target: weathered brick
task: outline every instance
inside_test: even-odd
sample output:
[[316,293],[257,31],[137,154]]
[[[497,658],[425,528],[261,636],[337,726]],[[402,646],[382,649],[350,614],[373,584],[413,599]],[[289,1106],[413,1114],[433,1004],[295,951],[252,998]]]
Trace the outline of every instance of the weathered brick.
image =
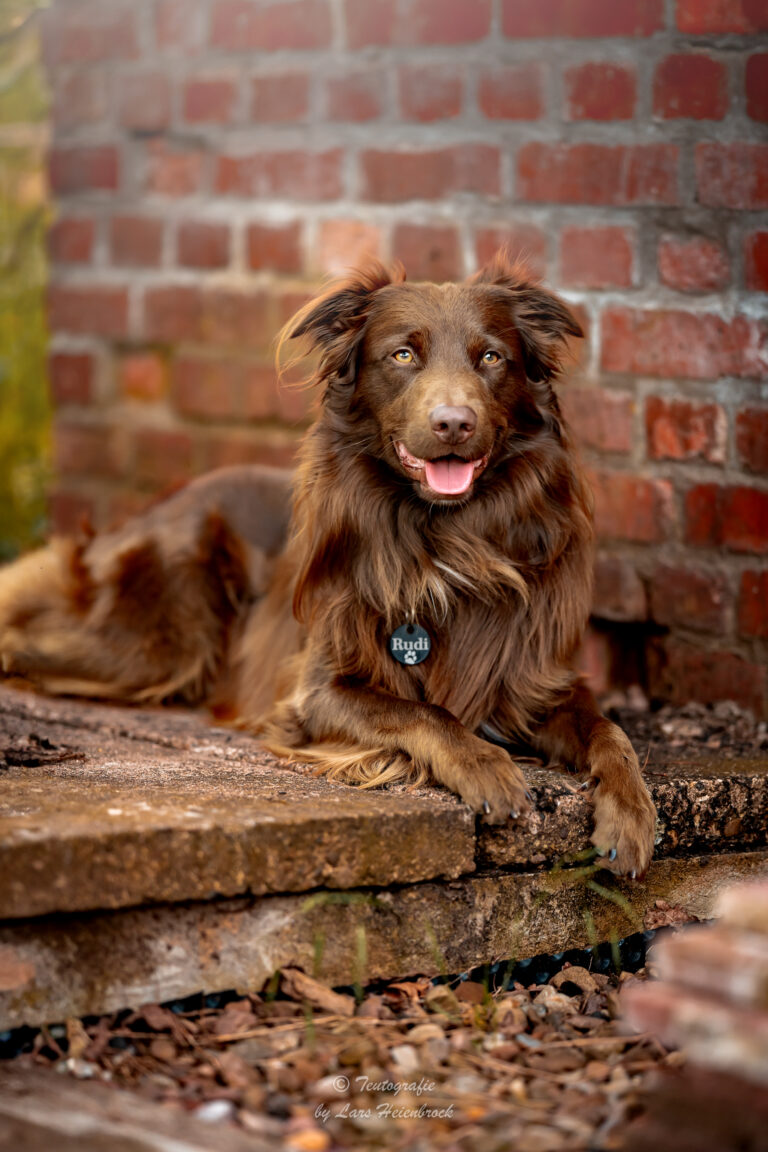
[[82,217],[62,217],[55,221],[49,230],[47,238],[49,255],[53,261],[65,263],[88,263],[92,257],[95,234],[95,224],[92,218]]
[[604,452],[629,453],[633,444],[632,426],[634,406],[633,397],[627,393],[595,388],[584,388],[566,387],[562,392],[560,399],[563,414],[572,431],[578,444]]
[[251,224],[247,230],[247,243],[248,265],[252,270],[267,269],[277,272],[294,273],[302,270],[301,225],[298,220],[285,225]]
[[714,379],[729,375],[760,378],[765,372],[768,355],[766,348],[768,337],[767,326],[752,318],[741,315],[730,321],[710,313],[691,313],[677,310],[657,311],[610,307],[603,311],[601,362],[604,371],[652,376]]
[[269,295],[265,290],[239,291],[222,288],[201,289],[191,285],[170,285],[146,289],[144,304],[144,334],[149,339],[168,343],[199,342],[232,346],[267,346],[274,334],[274,328]]
[[52,148],[49,155],[49,176],[52,192],[62,196],[90,191],[114,191],[118,188],[119,178],[119,161],[117,149],[110,145],[71,145]]
[[136,216],[117,216],[110,221],[110,244],[112,259],[115,264],[123,266],[139,266],[156,267],[160,264],[162,255],[163,221],[158,219]]
[[235,465],[255,463],[277,467],[292,467],[295,463],[300,438],[298,433],[292,437],[278,436],[261,431],[257,437],[251,428],[245,433],[233,430],[225,434],[215,434],[207,436],[203,445],[203,465],[205,469],[210,469]]
[[506,248],[514,258],[523,261],[533,276],[543,276],[547,274],[548,254],[548,238],[546,233],[534,224],[523,223],[515,225],[505,225],[478,227],[475,231],[475,259],[477,267],[481,267],[490,262],[497,251],[501,248]]
[[478,101],[481,112],[489,119],[508,120],[537,120],[543,115],[543,67],[536,63],[523,63],[481,70],[478,85]]
[[577,144],[532,142],[519,149],[517,164],[518,198],[535,202],[578,203],[616,205],[666,204],[673,205],[678,201],[678,148],[671,144],[648,144],[631,146],[584,143]]
[[746,236],[744,243],[745,265],[745,282],[747,288],[758,291],[768,292],[768,231],[757,231]]
[[738,628],[741,635],[763,639],[768,639],[768,571],[748,570],[742,573],[740,584],[738,612]]
[[768,121],[768,52],[752,54],[746,61],[745,74],[746,109],[749,117],[757,121],[763,122]]
[[62,74],[55,73],[51,78],[53,87],[53,98],[50,112],[55,126],[64,129],[94,124],[105,119],[109,109],[107,85],[107,77],[104,70],[93,68],[86,70],[79,70]]
[[500,153],[498,148],[482,144],[463,144],[448,148],[433,150],[420,149],[411,151],[368,150],[361,153],[362,197],[375,203],[394,203],[413,199],[438,200],[459,192],[472,192],[498,196],[500,189]]
[[632,283],[634,233],[627,229],[616,226],[591,228],[574,227],[562,229],[560,241],[560,258],[561,280],[564,285],[588,288],[629,287]]
[[602,554],[597,556],[595,563],[595,575],[592,605],[592,614],[601,618],[614,621],[642,621],[646,619],[648,612],[646,589],[632,561],[614,555]]
[[649,543],[665,539],[669,534],[674,519],[673,486],[667,481],[636,476],[628,473],[589,470],[589,478],[595,495],[595,523],[598,537]]
[[722,634],[727,625],[730,596],[726,578],[720,572],[670,564],[660,564],[655,568],[650,585],[650,597],[651,617],[659,624],[672,627],[683,627],[698,631]]
[[645,415],[649,457],[653,459],[671,459],[678,460],[700,458],[712,463],[721,464],[725,462],[727,430],[727,417],[722,407],[713,403],[698,403],[681,399],[669,399],[658,396],[651,396],[647,398]]
[[635,114],[637,91],[636,71],[633,67],[601,62],[590,62],[569,69],[565,71],[566,115],[570,120],[594,120],[603,121],[632,119]]
[[274,366],[271,362],[261,362],[248,365],[245,372],[243,409],[245,418],[256,421],[276,418],[286,423],[295,425],[305,420],[318,403],[318,398],[315,391],[307,387],[303,381],[293,385],[285,381],[278,381]]
[[712,484],[700,484],[692,487],[685,497],[686,541],[693,545],[707,547],[725,547],[735,552],[760,554],[768,551],[768,493],[744,486],[719,486]]
[[404,223],[396,226],[393,237],[393,256],[405,264],[410,279],[421,279],[439,282],[459,279],[463,272],[461,246],[456,226],[449,225],[425,225]]
[[490,32],[491,0],[404,0],[404,18],[399,23],[400,34],[399,39],[418,44],[456,44],[461,45],[483,39]]
[[121,463],[116,448],[114,428],[105,424],[85,424],[57,419],[54,430],[55,466],[59,474],[115,478],[121,474]]
[[123,354],[118,363],[117,372],[120,395],[125,398],[150,402],[160,401],[165,395],[167,390],[167,374],[165,362],[161,356],[150,351],[137,352]]
[[700,142],[695,147],[695,158],[698,198],[701,203],[708,206],[738,209],[756,209],[768,207],[768,144]]
[[205,221],[185,221],[179,224],[177,236],[177,259],[180,266],[206,269],[227,267],[230,260],[230,229],[228,224]]
[[149,142],[147,149],[145,188],[147,192],[159,194],[175,198],[194,195],[201,190],[207,161],[205,155],[201,150],[174,146],[163,140],[154,140]]
[[433,64],[421,62],[417,65],[402,65],[398,71],[398,90],[400,113],[403,119],[424,122],[455,118],[461,114],[464,92],[464,79],[453,64]]
[[154,26],[155,42],[160,51],[188,57],[200,51],[200,0],[156,0],[154,16]]
[[233,123],[237,99],[237,82],[230,77],[196,77],[185,82],[182,96],[183,118],[190,123],[207,123],[228,124]]
[[683,118],[720,120],[727,114],[729,102],[728,91],[728,75],[726,67],[722,62],[700,53],[677,53],[667,57],[658,64],[654,75],[653,98],[654,115],[666,119]]
[[696,35],[736,33],[740,34],[768,30],[768,13],[762,0],[676,0],[676,20],[678,29],[683,32]]
[[217,193],[252,198],[268,198],[281,197],[297,201],[332,200],[342,197],[342,152],[340,148],[323,152],[286,151],[276,152],[266,151],[244,156],[220,156],[217,161],[215,182]]
[[277,123],[300,122],[306,120],[309,109],[309,78],[306,73],[292,72],[291,73],[257,76],[251,82],[251,120],[256,123]]
[[56,6],[46,12],[42,21],[42,38],[46,60],[50,65],[95,63],[105,61],[134,59],[139,54],[136,21],[136,5],[129,3],[103,3],[98,0],[75,0],[70,3]]
[[143,70],[120,77],[117,83],[117,102],[119,123],[125,128],[139,132],[158,132],[169,126],[171,111],[171,91],[169,77],[163,72]]
[[590,624],[585,631],[581,647],[577,654],[575,663],[579,675],[584,678],[587,685],[595,694],[602,695],[611,687],[613,659],[610,638],[607,632],[599,630]]
[[703,236],[664,236],[660,242],[658,252],[659,277],[664,284],[679,291],[688,292],[711,292],[726,287],[730,281],[730,266],[728,255],[719,242]]
[[315,265],[319,271],[327,273],[340,273],[357,266],[370,257],[380,258],[382,253],[382,242],[381,229],[376,225],[352,219],[331,219],[320,222],[319,229]]
[[97,335],[120,338],[128,335],[128,295],[126,289],[112,286],[53,284],[48,289],[48,313],[49,325],[52,331]]
[[144,334],[148,339],[171,343],[190,341],[196,341],[202,338],[203,298],[199,287],[191,285],[170,285],[146,289],[144,300]]
[[88,405],[93,399],[94,362],[92,355],[85,353],[71,353],[60,352],[49,355],[49,381],[52,400],[57,405],[77,404]]
[[327,116],[330,121],[351,122],[363,122],[379,118],[383,110],[382,100],[385,87],[385,77],[377,70],[368,69],[367,71],[333,76],[326,83]]
[[231,360],[194,359],[183,357],[174,361],[172,369],[172,400],[177,411],[186,416],[209,419],[229,419],[242,416],[242,367],[238,362]]
[[505,35],[512,38],[547,37],[575,37],[647,36],[662,28],[664,21],[662,0],[622,0],[621,4],[610,0],[502,0],[502,27]]
[[91,496],[65,488],[57,487],[49,497],[48,506],[48,513],[51,532],[56,534],[68,536],[78,535],[95,523],[95,502]]
[[138,427],[133,430],[133,449],[135,474],[139,483],[160,490],[172,487],[189,480],[193,473],[194,443],[191,435],[186,432],[169,430],[152,427]]
[[356,0],[343,0],[344,23],[347,46],[353,50],[371,46],[384,46],[395,42],[398,25],[397,10],[397,0],[366,0],[365,5]]
[[751,407],[738,411],[736,419],[736,447],[742,466],[753,473],[768,473],[768,408],[755,408]]
[[257,4],[246,0],[216,0],[211,13],[210,40],[212,47],[231,52],[238,52],[322,49],[330,46],[332,30],[330,10],[328,0],[261,0]]
[[651,687],[652,695],[660,695],[676,704],[682,704],[692,700],[712,704],[722,700],[733,700],[761,717],[765,712],[765,668],[750,662],[734,652],[699,648],[670,638],[664,642],[665,665],[655,674]]

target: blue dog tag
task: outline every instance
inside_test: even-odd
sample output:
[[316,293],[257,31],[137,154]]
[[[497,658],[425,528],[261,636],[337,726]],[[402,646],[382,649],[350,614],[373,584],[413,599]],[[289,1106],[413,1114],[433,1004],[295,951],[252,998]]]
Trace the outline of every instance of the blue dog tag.
[[389,641],[389,649],[395,660],[404,665],[414,665],[423,662],[429,655],[431,648],[431,639],[426,630],[415,624],[406,624],[397,628],[392,634]]

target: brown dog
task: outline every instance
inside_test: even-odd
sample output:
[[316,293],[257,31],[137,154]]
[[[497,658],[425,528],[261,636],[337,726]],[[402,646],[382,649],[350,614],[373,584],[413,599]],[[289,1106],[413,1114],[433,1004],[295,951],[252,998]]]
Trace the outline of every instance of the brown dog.
[[482,737],[531,746],[550,761],[564,761],[591,775],[595,810],[594,842],[616,872],[643,874],[651,858],[655,815],[634,751],[622,730],[604,718],[571,666],[590,609],[591,505],[551,385],[559,370],[565,339],[582,333],[567,307],[501,256],[466,285],[407,284],[403,273],[372,264],[305,307],[289,326],[285,337],[306,336],[321,355],[316,381],[324,387],[321,415],[304,442],[287,541],[288,476],[256,468],[231,469],[201,479],[118,532],[79,542],[60,541],[8,568],[0,579],[0,651],[5,669],[37,677],[47,689],[139,700],[205,700],[263,735],[268,746],[349,783],[371,785],[393,780],[430,780],[446,786],[493,823],[519,817],[530,807],[524,777],[506,750]]

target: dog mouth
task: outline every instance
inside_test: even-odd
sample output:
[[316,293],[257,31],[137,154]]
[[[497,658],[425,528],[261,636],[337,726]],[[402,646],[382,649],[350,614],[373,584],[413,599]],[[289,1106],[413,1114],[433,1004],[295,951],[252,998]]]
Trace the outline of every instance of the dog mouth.
[[446,496],[459,496],[465,494],[488,464],[490,453],[473,460],[468,460],[453,453],[428,460],[413,456],[401,441],[395,441],[394,445],[400,462],[406,471],[431,491]]

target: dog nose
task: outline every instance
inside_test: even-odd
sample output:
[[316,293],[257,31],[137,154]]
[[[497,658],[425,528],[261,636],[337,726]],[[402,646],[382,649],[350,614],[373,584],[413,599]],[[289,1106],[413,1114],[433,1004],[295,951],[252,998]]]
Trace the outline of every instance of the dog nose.
[[429,418],[432,430],[438,439],[448,444],[460,444],[468,440],[474,434],[477,424],[477,417],[475,411],[468,406],[456,407],[440,405],[431,411]]

